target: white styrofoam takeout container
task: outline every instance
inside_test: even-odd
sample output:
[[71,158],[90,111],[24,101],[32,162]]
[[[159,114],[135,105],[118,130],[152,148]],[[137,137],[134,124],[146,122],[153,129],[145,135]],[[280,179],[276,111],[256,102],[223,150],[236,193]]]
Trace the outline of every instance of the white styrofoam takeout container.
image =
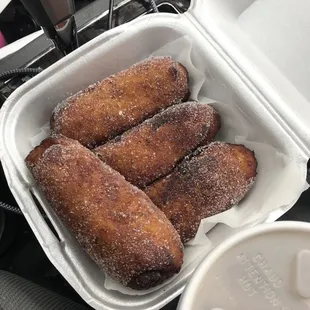
[[298,222],[279,222],[259,225],[245,230],[229,238],[209,254],[198,267],[191,278],[179,302],[178,310],[241,310],[245,309],[262,310],[280,309],[285,310],[308,310],[310,303],[310,278],[309,274],[310,260],[310,224]]
[[[86,302],[96,309],[159,309],[182,292],[187,281],[201,259],[194,261],[185,268],[180,275],[162,289],[143,296],[130,296],[104,289],[104,275],[79,246],[76,241],[55,215],[32,182],[32,178],[24,163],[24,158],[32,148],[28,140],[48,121],[45,115],[50,115],[55,105],[70,94],[76,92],[94,82],[127,67],[140,60],[142,54],[148,55],[161,46],[184,35],[189,36],[193,42],[193,57],[204,61],[206,65],[204,69],[205,74],[212,77],[212,84],[209,89],[214,99],[221,101],[222,89],[229,93],[233,102],[238,102],[251,121],[254,128],[261,131],[262,139],[305,166],[310,153],[310,107],[309,103],[310,93],[303,83],[310,78],[310,61],[304,57],[303,62],[294,54],[296,49],[291,45],[295,44],[300,55],[309,55],[310,43],[306,39],[309,34],[310,28],[305,29],[304,21],[310,8],[310,3],[305,0],[299,0],[297,6],[295,0],[282,0],[282,6],[276,5],[276,0],[255,1],[251,0],[195,0],[186,14],[177,16],[168,14],[145,16],[101,35],[47,69],[14,92],[2,107],[0,118],[0,131],[1,159],[10,189],[49,259]],[[215,245],[223,241],[224,235],[230,235],[234,232],[226,226],[219,226],[212,230],[208,236]],[[264,15],[258,16],[255,12],[256,5],[276,6],[270,19],[266,21]],[[278,27],[284,19],[287,23],[294,14],[298,16],[299,23],[295,21],[285,34]],[[36,204],[42,205],[57,233],[58,237],[49,229]],[[285,41],[283,36],[287,36],[290,40],[285,49],[275,41],[279,35],[283,45]],[[267,218],[263,218],[262,222],[274,221],[282,212],[276,212]],[[292,32],[305,35],[303,40],[295,40]],[[221,230],[220,239],[216,233]],[[32,193],[37,199],[37,203],[33,199]],[[271,30],[266,34],[266,28]]]

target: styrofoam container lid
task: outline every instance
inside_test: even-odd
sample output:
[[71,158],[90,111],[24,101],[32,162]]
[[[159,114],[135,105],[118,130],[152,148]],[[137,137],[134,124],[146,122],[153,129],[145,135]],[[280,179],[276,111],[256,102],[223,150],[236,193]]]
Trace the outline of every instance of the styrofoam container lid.
[[278,222],[276,223],[259,225],[253,228],[242,231],[227,240],[204,259],[193,275],[181,298],[178,310],[266,310],[272,309],[283,310],[303,310],[310,309],[310,224],[298,222]]
[[309,16],[310,0],[196,0],[192,0],[188,15],[193,15],[194,23],[198,22],[203,28],[202,32],[209,40],[213,41],[216,49],[225,56],[232,66],[243,75],[246,82],[254,88],[258,96],[262,95],[272,104],[266,108],[272,113],[276,112],[281,116],[279,121],[284,123],[290,131],[298,137],[298,142],[306,151],[309,156],[310,116],[310,89],[308,83],[310,76],[310,40],[304,40],[310,36],[310,20]]

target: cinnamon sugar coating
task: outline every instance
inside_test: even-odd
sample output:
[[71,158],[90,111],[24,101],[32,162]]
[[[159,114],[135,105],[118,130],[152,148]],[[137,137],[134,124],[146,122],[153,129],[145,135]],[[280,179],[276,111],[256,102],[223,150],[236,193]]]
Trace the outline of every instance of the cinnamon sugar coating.
[[52,132],[65,135],[70,138],[77,140],[82,144],[88,147],[93,147],[101,144],[136,125],[140,123],[147,118],[153,116],[162,109],[187,99],[189,94],[188,83],[188,74],[186,69],[179,63],[168,57],[151,57],[140,62],[127,69],[91,85],[86,89],[70,97],[55,108],[50,123]]
[[210,105],[200,104],[197,102],[187,102],[170,107],[120,136],[93,150],[99,157],[103,161],[122,174],[131,183],[139,187],[143,187],[153,182],[157,179],[171,172],[177,163],[188,154],[199,146],[205,144],[214,138],[220,126],[220,118],[218,113]]
[[255,180],[257,163],[253,152],[249,150],[243,145],[237,145],[221,142],[214,142],[197,151],[191,158],[186,159],[176,167],[176,169],[169,175],[159,180],[145,189],[145,193],[149,196],[156,206],[162,210],[174,226],[180,235],[184,244],[196,235],[201,220],[224,211],[236,204],[244,197],[251,187]]
[[146,289],[157,285],[180,271],[183,258],[183,248],[179,235],[165,216],[151,201],[144,192],[130,184],[117,172],[104,163],[89,150],[76,141],[58,135],[46,139],[27,156],[26,163],[51,206],[60,218],[93,260],[113,278],[124,285],[136,289]]

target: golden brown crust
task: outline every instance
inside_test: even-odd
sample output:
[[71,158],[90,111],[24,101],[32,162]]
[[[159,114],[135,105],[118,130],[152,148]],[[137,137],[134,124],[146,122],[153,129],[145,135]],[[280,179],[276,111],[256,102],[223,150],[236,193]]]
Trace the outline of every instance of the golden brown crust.
[[104,269],[109,275],[124,285],[137,289],[146,289],[161,283],[166,279],[172,276],[180,270],[183,256],[183,248],[178,234],[162,212],[157,208],[143,192],[129,183],[118,173],[98,159],[92,152],[85,148],[76,141],[59,136],[46,139],[26,157],[26,163],[50,204],[57,214],[68,228],[76,237],[78,241],[98,265]]
[[141,62],[127,69],[88,87],[87,89],[72,96],[55,108],[51,120],[51,128],[54,133],[59,133],[76,140],[86,146],[91,147],[101,144],[130,128],[140,123],[147,118],[152,116],[162,109],[187,99],[189,94],[188,85],[188,74],[186,69],[179,63],[174,61],[169,57],[152,57]]
[[183,243],[187,242],[195,236],[201,220],[226,210],[241,200],[249,190],[255,179],[257,163],[253,152],[241,145],[237,145],[221,142],[214,142],[198,151],[192,158],[184,160],[171,174],[163,178],[146,188],[145,192],[151,199],[166,215],[175,227],[181,237]]
[[128,131],[121,136],[93,150],[99,157],[102,160],[124,176],[131,183],[139,187],[143,187],[153,182],[160,177],[168,174],[182,158],[201,145],[206,143],[212,139],[219,129],[220,119],[219,114],[210,105],[202,104],[195,102],[188,102],[173,106],[145,121],[138,126]]

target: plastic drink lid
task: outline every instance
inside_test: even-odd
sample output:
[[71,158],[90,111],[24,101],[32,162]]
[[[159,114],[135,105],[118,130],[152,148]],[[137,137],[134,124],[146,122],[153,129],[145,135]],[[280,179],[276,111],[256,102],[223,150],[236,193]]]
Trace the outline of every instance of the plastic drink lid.
[[183,310],[275,310],[305,310],[310,309],[310,224],[298,222],[276,222],[278,223],[260,225],[240,232],[227,240],[208,255],[195,271],[181,298],[178,309]]

